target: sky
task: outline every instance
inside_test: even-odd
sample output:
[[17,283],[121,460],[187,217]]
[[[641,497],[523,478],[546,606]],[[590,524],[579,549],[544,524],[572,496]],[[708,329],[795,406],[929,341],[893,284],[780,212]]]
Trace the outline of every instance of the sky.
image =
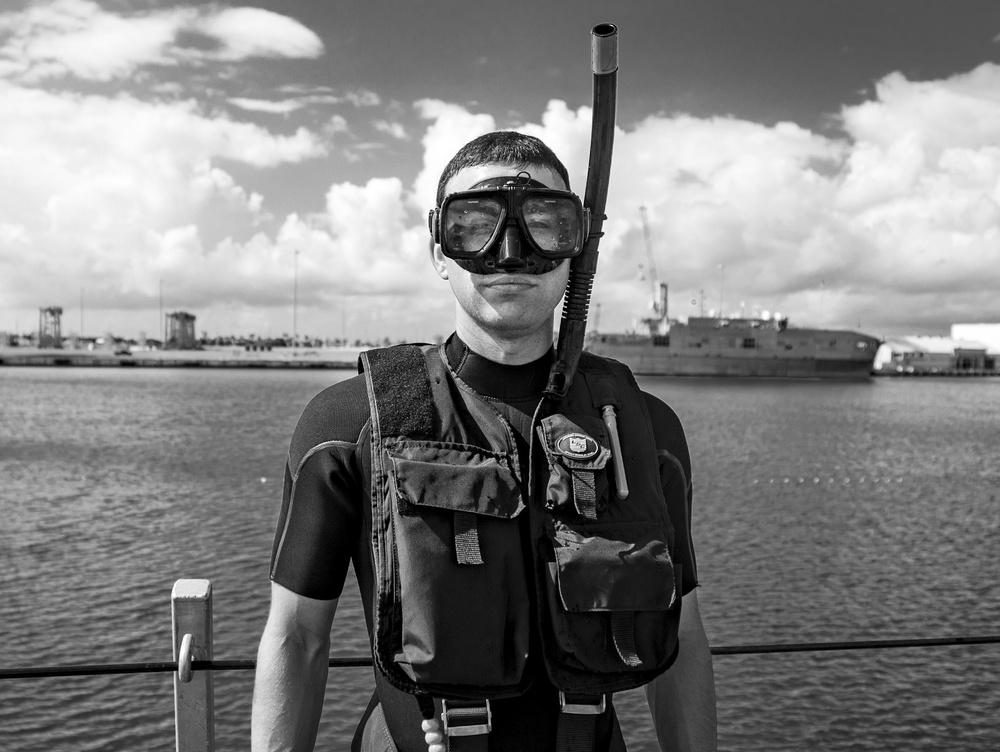
[[162,311],[192,312],[198,333],[430,341],[452,331],[454,300],[429,263],[426,218],[441,170],[460,145],[489,130],[514,129],[542,137],[568,165],[573,190],[584,193],[591,123],[590,29],[603,21],[619,26],[618,118],[607,210],[589,329],[628,331],[646,314],[653,275],[669,285],[670,316],[782,314],[794,324],[856,329],[877,336],[947,333],[953,323],[1000,322],[1000,10],[997,0],[809,0],[508,1],[488,4],[469,0],[179,3],[162,0],[5,0],[0,7],[0,331],[32,331],[41,307],[61,306],[63,334],[158,336]]

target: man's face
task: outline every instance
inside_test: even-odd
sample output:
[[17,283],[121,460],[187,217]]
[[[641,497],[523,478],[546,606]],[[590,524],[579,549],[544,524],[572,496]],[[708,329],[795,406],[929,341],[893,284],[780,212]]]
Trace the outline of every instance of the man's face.
[[[464,269],[453,260],[444,256],[439,246],[435,246],[432,254],[434,266],[440,276],[449,282],[458,305],[459,330],[473,326],[489,334],[511,337],[535,332],[545,326],[551,335],[553,312],[565,290],[570,266],[568,259],[548,273],[532,275],[517,273],[475,274]],[[445,194],[468,190],[484,180],[526,172],[534,179],[551,188],[567,191],[567,187],[559,176],[550,169],[539,167],[519,168],[503,165],[481,165],[460,170],[446,183]]]

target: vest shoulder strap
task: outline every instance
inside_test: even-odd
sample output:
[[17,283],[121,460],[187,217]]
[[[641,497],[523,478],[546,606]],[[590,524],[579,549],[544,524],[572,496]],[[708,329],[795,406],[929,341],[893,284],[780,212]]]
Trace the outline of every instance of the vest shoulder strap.
[[586,380],[591,396],[592,406],[598,410],[609,405],[620,411],[625,401],[621,392],[623,388],[630,388],[637,393],[639,389],[630,370],[618,361],[595,355],[585,351],[581,355],[578,368]]

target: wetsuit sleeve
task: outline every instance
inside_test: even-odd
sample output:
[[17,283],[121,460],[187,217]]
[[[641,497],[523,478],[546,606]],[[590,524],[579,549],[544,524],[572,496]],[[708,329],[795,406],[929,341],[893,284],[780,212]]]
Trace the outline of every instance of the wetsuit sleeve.
[[692,502],[691,460],[685,435],[679,418],[671,408],[654,396],[643,393],[652,422],[659,461],[661,481],[675,538],[673,556],[682,566],[682,594],[686,594],[698,586],[697,564],[691,530]]
[[367,447],[368,404],[363,379],[356,377],[328,388],[315,397],[304,410],[293,433],[286,464],[282,500],[272,551],[270,576],[273,581],[301,595],[317,599],[332,599],[341,596],[348,566],[362,536],[362,507],[365,497],[359,452]]

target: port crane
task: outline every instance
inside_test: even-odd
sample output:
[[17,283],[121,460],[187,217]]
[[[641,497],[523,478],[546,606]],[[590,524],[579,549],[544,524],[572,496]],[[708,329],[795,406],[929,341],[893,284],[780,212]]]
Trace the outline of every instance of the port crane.
[[641,217],[647,258],[648,271],[652,285],[652,293],[650,306],[651,314],[641,319],[643,325],[647,327],[651,335],[662,334],[663,326],[667,321],[667,284],[661,282],[657,271],[647,216],[647,210],[645,206],[640,206],[639,209]]

